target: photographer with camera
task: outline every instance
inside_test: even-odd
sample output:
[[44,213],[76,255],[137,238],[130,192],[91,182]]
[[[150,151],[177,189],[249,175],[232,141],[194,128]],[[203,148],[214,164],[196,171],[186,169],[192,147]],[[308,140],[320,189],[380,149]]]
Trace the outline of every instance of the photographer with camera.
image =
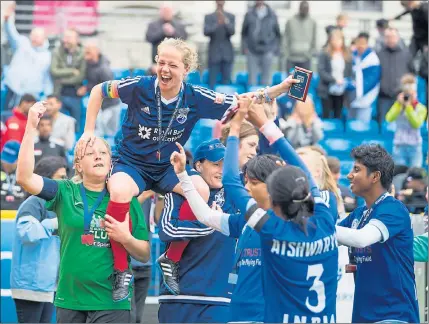
[[388,112],[385,117],[386,121],[390,123],[396,120],[397,126],[394,138],[393,157],[396,165],[404,165],[410,167],[421,167],[423,161],[421,127],[425,121],[427,114],[427,107],[417,101],[417,85],[415,76],[411,74],[406,74],[401,79],[401,87],[402,91],[398,95],[397,99]]

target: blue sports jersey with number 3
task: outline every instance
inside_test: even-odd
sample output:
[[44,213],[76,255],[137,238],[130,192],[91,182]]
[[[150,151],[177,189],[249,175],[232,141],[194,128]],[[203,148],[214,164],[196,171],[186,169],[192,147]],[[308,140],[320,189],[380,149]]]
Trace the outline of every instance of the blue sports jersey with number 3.
[[162,113],[162,132],[164,140],[161,144],[161,155],[158,161],[157,152],[159,147],[158,112],[158,106],[156,92],[158,88],[158,80],[156,76],[150,77],[144,76],[124,79],[118,83],[118,91],[121,101],[128,105],[126,115],[122,125],[122,137],[118,144],[117,152],[125,161],[143,169],[148,169],[154,172],[161,172],[170,166],[169,158],[173,151],[177,151],[176,141],[184,145],[189,138],[193,128],[199,119],[221,119],[227,109],[236,106],[236,98],[231,95],[221,94],[205,88],[183,83],[182,88],[183,95],[181,101],[168,133],[164,135],[173,116],[177,104],[178,96],[169,100],[161,97]]

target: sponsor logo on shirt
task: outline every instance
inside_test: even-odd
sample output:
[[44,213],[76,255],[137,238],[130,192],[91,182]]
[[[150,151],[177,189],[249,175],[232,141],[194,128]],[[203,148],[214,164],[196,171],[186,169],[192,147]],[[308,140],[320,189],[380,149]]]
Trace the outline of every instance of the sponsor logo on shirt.
[[145,139],[149,140],[152,132],[152,128],[147,127],[139,125],[139,131],[138,135],[139,135],[141,139]]
[[215,195],[214,199],[216,203],[219,207],[223,207],[224,203],[225,203],[224,192],[224,188],[223,188]]
[[104,219],[100,216],[96,216],[98,215],[94,214],[90,225],[90,231],[94,236],[94,241],[93,245],[94,247],[105,248],[109,248],[111,247],[109,239],[106,231],[105,230]]

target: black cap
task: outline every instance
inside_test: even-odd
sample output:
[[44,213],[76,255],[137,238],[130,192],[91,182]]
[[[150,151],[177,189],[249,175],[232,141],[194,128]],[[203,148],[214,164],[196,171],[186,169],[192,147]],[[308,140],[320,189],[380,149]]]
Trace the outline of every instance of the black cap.
[[292,201],[297,202],[306,200],[309,196],[309,183],[306,175],[303,170],[297,167],[289,165],[287,165],[274,171],[269,177],[267,181],[269,193],[273,201],[278,202],[287,202]]
[[387,28],[388,26],[388,20],[384,19],[378,19],[380,20],[376,20],[376,26],[379,28]]

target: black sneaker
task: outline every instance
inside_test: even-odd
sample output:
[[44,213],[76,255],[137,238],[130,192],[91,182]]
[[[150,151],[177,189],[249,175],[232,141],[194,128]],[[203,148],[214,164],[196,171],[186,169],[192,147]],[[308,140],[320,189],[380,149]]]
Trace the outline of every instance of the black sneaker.
[[113,278],[113,290],[112,294],[114,303],[115,302],[119,302],[124,300],[128,298],[130,294],[129,286],[133,283],[134,278],[132,272],[128,269],[124,271],[122,271],[114,270],[114,272],[111,276],[110,278]]
[[158,266],[161,272],[164,284],[169,291],[174,295],[180,295],[179,280],[179,263],[173,261],[166,256],[166,253],[163,253],[157,260]]

